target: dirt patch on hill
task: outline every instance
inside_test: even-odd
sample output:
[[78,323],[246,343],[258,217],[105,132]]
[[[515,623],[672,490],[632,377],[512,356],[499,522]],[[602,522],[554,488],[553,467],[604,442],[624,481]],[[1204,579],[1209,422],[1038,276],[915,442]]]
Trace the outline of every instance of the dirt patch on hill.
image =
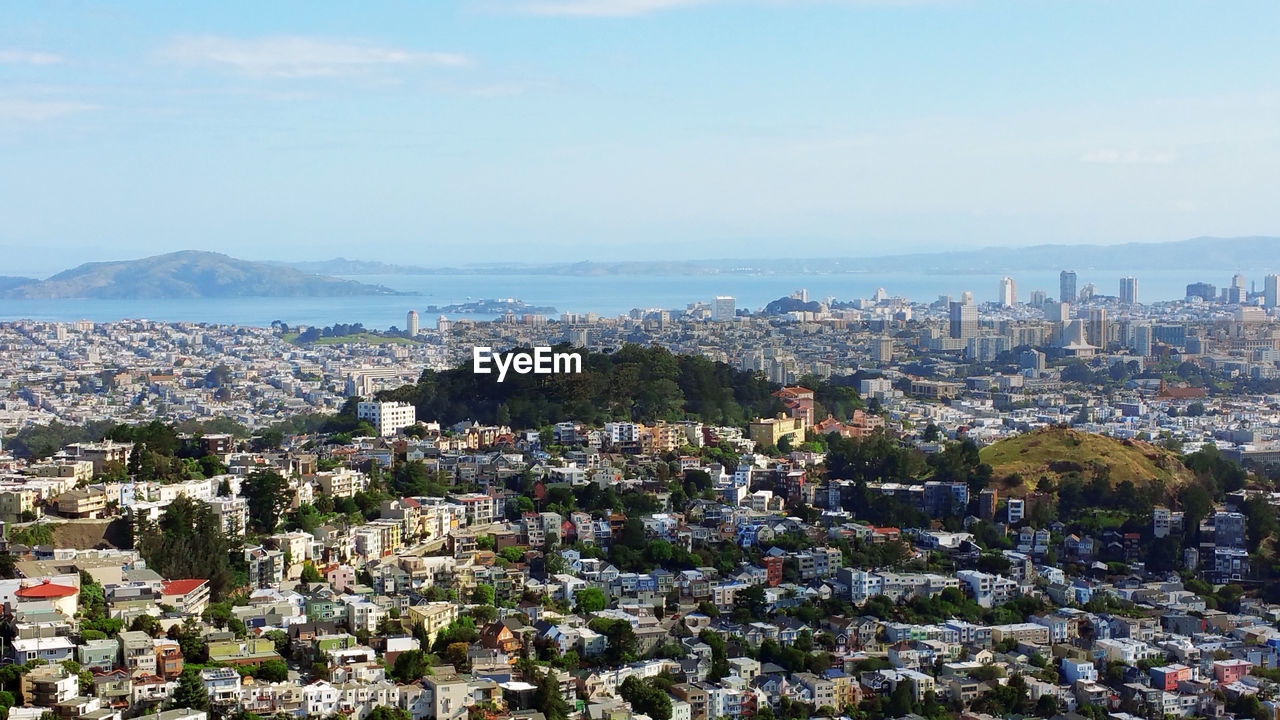
[[51,526],[55,547],[83,549],[108,548],[124,549],[130,546],[130,535],[127,521],[119,518],[99,520],[69,520]]

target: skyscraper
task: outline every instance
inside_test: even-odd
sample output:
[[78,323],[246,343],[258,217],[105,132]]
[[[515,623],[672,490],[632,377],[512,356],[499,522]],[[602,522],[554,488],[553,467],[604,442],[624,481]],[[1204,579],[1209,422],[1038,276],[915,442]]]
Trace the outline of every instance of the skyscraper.
[[1109,333],[1110,327],[1108,322],[1106,309],[1098,308],[1088,310],[1088,322],[1086,327],[1087,343],[1100,348],[1106,348],[1109,340]]
[[1131,347],[1137,354],[1146,357],[1152,355],[1152,349],[1153,341],[1151,324],[1142,324],[1133,328],[1133,335]]
[[733,320],[736,313],[736,301],[734,297],[730,296],[717,296],[715,299],[713,313],[713,319],[718,322],[723,322]]
[[414,337],[418,335],[419,329],[419,320],[417,310],[411,310],[407,312],[406,325],[406,335],[409,337]]
[[1060,273],[1060,294],[1058,300],[1061,302],[1074,303],[1077,297],[1077,276],[1075,271],[1065,270]]
[[999,285],[999,297],[998,295],[999,304],[1003,307],[1013,307],[1017,302],[1016,282],[1011,278],[1007,276],[1001,278]]
[[959,302],[952,302],[950,306],[949,325],[949,336],[954,339],[965,339],[976,336],[978,332],[978,317],[977,306],[971,303]]
[[1280,306],[1280,275],[1273,274],[1265,276],[1264,285],[1265,306],[1269,308],[1274,308]]
[[1055,303],[1046,303],[1043,309],[1046,317],[1050,322],[1059,323],[1065,323],[1069,321],[1071,316],[1071,304],[1067,302],[1057,302]]
[[1047,298],[1046,292],[1042,290],[1035,290],[1030,293],[1029,303],[1036,308],[1040,308],[1044,306]]
[[1186,285],[1186,297],[1188,300],[1192,298],[1199,298],[1207,302],[1212,302],[1216,299],[1217,293],[1216,287],[1212,283],[1199,282]]
[[1131,276],[1127,276],[1120,279],[1119,294],[1119,298],[1122,303],[1129,304],[1138,304],[1138,282],[1136,278]]
[[1247,292],[1245,286],[1245,277],[1241,274],[1237,274],[1233,276],[1231,285],[1226,291],[1226,302],[1230,304],[1243,304],[1247,298]]

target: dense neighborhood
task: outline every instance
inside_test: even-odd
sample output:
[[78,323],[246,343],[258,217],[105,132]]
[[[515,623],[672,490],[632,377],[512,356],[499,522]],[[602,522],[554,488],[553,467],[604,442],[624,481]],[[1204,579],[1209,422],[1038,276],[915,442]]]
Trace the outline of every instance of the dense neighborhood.
[[[1250,560],[1269,562],[1275,498],[1212,446],[1182,458],[1190,478],[1179,488],[1082,486],[1078,511],[1064,512],[1071,471],[1053,497],[1043,477],[1034,492],[994,474],[969,437],[893,440],[882,416],[859,411],[813,424],[814,390],[792,385],[774,393],[785,411],[738,428],[683,422],[560,423],[537,429],[417,420],[412,404],[371,400],[346,404],[365,434],[294,435],[265,450],[227,434],[184,435],[158,422],[116,428],[106,440],[71,444],[44,458],[3,456],[0,510],[7,534],[4,694],[10,717],[125,718],[160,710],[173,720],[201,714],[440,718],[568,717],[702,720],[729,717],[1179,716],[1257,716],[1273,712],[1280,607]],[[1048,426],[1025,437],[1080,437],[1157,448]]]

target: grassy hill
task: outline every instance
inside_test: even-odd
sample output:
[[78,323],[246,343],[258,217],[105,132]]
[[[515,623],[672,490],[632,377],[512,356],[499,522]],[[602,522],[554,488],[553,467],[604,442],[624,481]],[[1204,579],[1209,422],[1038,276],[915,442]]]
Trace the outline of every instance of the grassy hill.
[[38,282],[0,285],[4,297],[37,299],[54,298],[139,299],[184,298],[279,297],[337,297],[400,294],[387,288],[346,280],[304,273],[284,266],[245,261],[217,253],[194,251],[182,251],[137,260],[87,263]]
[[1042,475],[1058,481],[1072,472],[1077,473],[1086,481],[1093,479],[1100,470],[1105,470],[1113,486],[1128,479],[1140,488],[1155,480],[1169,488],[1177,487],[1192,479],[1193,475],[1173,453],[1145,442],[1119,439],[1057,427],[1047,428],[999,441],[980,450],[980,459],[993,467],[993,477],[998,480],[1017,473],[1023,478],[1022,484],[1004,491],[1016,497],[1032,492]]

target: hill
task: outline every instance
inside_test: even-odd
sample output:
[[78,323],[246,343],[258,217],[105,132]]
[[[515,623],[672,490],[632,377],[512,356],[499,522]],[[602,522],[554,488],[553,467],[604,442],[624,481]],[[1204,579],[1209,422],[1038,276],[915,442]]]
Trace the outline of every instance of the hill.
[[183,251],[128,261],[87,263],[40,281],[12,288],[4,293],[5,297],[35,299],[64,298],[125,299],[222,298],[235,297],[332,297],[400,294],[388,288],[302,272],[285,267],[236,259],[223,254],[197,251]]
[[0,292],[10,290],[19,287],[39,282],[37,279],[24,277],[6,276],[0,276]]
[[525,427],[540,427],[566,419],[597,425],[610,420],[638,421],[697,419],[707,423],[739,425],[756,416],[770,417],[783,408],[772,392],[777,389],[760,374],[741,371],[726,364],[691,355],[674,355],[664,348],[627,345],[612,354],[592,353],[561,346],[556,351],[577,353],[583,357],[581,374],[522,375],[510,374],[500,384],[495,374],[476,374],[470,364],[446,371],[425,370],[418,383],[378,394],[379,399],[414,403],[420,418],[435,418],[448,425],[465,420]]
[[993,467],[993,478],[1001,479],[1014,474],[1022,476],[1023,484],[1001,491],[1016,496],[1032,492],[1041,477],[1046,476],[1058,482],[1071,473],[1078,473],[1086,483],[1105,473],[1113,486],[1127,480],[1141,488],[1155,481],[1171,489],[1193,480],[1193,475],[1173,453],[1145,442],[1119,439],[1056,427],[1047,428],[999,441],[981,449],[979,459]]
[[[823,275],[912,271],[933,274],[964,274],[1039,271],[1058,271],[1064,269],[1134,272],[1141,270],[1188,271],[1247,269],[1252,273],[1280,269],[1276,251],[1280,249],[1280,236],[1202,237],[1167,242],[1110,244],[1044,244],[1020,247],[990,247],[966,250],[872,256],[809,258],[726,258],[698,260],[593,261],[541,263],[488,263],[461,267],[399,268],[395,266],[378,267],[378,272],[410,272],[436,274],[544,275],[589,276],[642,275],[763,275],[803,273]],[[355,268],[351,261],[339,260],[306,268]]]
[[319,261],[303,261],[270,263],[289,267],[302,272],[326,275],[380,275],[403,274],[429,274],[430,270],[422,267],[391,264],[377,261],[354,260],[340,257],[334,259]]

